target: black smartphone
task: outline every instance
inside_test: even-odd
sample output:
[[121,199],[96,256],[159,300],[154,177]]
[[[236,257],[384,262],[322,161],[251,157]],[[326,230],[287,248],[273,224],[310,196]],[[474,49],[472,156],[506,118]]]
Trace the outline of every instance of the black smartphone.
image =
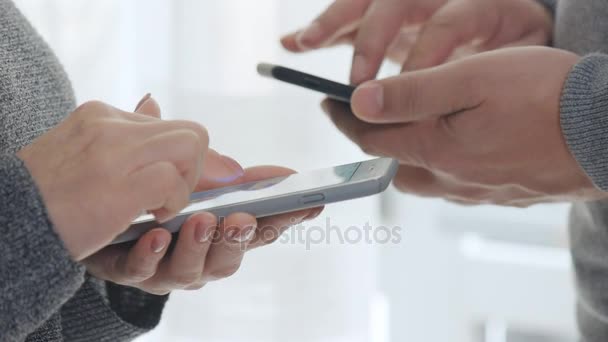
[[285,67],[266,63],[259,63],[257,69],[259,74],[263,76],[278,80],[325,94],[332,99],[347,103],[350,103],[355,87],[339,83]]

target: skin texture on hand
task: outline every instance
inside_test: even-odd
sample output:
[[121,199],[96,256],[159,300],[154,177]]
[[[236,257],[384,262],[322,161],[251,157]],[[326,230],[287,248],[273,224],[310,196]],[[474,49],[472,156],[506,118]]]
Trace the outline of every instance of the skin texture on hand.
[[[202,288],[206,283],[227,277],[235,273],[239,268],[246,251],[274,242],[289,227],[318,216],[323,208],[318,208],[261,219],[258,223],[255,218],[247,214],[235,214],[223,219],[219,219],[208,213],[195,214],[188,219],[175,239],[174,248],[169,249],[173,236],[163,228],[154,229],[143,236],[134,244],[113,245],[102,250],[84,260],[88,272],[100,279],[127,286],[135,287],[152,294],[163,295],[175,290],[196,290]],[[293,171],[278,167],[258,167],[244,170],[233,160],[209,149],[203,167],[203,174],[194,191],[202,191],[220,187],[262,180],[292,174]],[[144,97],[136,112],[154,117],[160,118],[160,108],[154,99]],[[231,178],[224,168],[235,170],[238,177]]]
[[339,129],[369,154],[396,158],[402,163],[394,184],[402,191],[430,197],[441,197],[463,204],[495,204],[522,207],[545,202],[591,200],[607,197],[605,193],[596,189],[570,153],[564,140],[560,125],[559,106],[562,87],[569,72],[579,57],[571,53],[556,49],[537,47],[504,49],[483,53],[444,65],[378,81],[370,81],[360,86],[353,95],[352,113],[347,106],[330,101],[325,101],[324,106]]
[[551,38],[553,24],[551,14],[534,0],[337,0],[307,27],[285,36],[281,41],[284,47],[293,52],[303,52],[343,44],[351,44],[354,48],[353,66],[351,73],[351,82],[356,85],[375,78],[384,59],[388,58],[402,65],[405,70],[414,70],[438,65],[448,60],[501,47],[548,44]]
[[208,135],[203,127],[195,123],[183,121],[162,121],[157,118],[121,111],[100,102],[89,102],[80,107],[63,122],[20,151],[18,155],[25,163],[39,189],[56,230],[75,260],[79,261],[94,253],[110,243],[114,238],[128,228],[133,219],[145,211],[151,212],[162,222],[172,218],[188,204],[190,195],[201,178],[203,162],[208,146]]

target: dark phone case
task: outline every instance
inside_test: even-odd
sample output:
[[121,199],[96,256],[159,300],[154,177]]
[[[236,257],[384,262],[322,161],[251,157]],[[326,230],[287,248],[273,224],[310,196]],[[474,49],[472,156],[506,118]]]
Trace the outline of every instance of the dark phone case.
[[261,75],[272,78],[295,85],[326,94],[332,99],[347,103],[350,103],[355,88],[351,86],[342,84],[305,73],[284,67],[268,64],[260,64],[258,67],[258,71]]

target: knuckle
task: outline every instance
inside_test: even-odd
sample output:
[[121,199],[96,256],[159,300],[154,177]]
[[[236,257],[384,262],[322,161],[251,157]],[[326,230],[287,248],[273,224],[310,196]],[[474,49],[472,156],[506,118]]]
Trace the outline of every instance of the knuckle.
[[89,101],[82,104],[73,111],[72,116],[79,120],[92,120],[101,118],[106,117],[111,117],[115,110],[110,106],[102,102],[97,100],[92,100],[94,101]]
[[183,135],[183,143],[184,147],[189,155],[196,157],[200,157],[205,148],[205,142],[201,140],[197,134],[192,131],[188,131],[188,133]]
[[138,265],[127,264],[125,267],[124,274],[125,280],[130,283],[136,283],[141,282],[150,278],[154,275],[154,270],[148,269],[143,268]]
[[241,266],[237,264],[238,265],[235,265],[216,270],[211,271],[209,274],[211,278],[216,280],[223,279],[233,276],[238,270]]
[[200,282],[201,278],[201,274],[199,273],[191,272],[193,273],[183,273],[177,274],[172,277],[172,282],[176,285],[183,288],[191,286]]
[[186,287],[185,290],[192,291],[196,291],[202,289],[204,286],[205,288],[206,283],[201,281],[199,281],[197,282],[192,284]]
[[203,148],[207,147],[209,144],[209,134],[206,128],[202,125],[198,123],[189,121],[184,121],[182,122],[186,129],[187,129],[194,133],[200,147]]
[[104,103],[100,101],[96,100],[91,100],[93,101],[88,101],[84,103],[77,107],[74,113],[85,114],[85,113],[102,111],[106,110],[107,105]]
[[209,142],[209,135],[208,130],[204,126],[197,123],[192,123],[192,128],[197,134],[200,138],[201,144],[204,146],[208,146]]

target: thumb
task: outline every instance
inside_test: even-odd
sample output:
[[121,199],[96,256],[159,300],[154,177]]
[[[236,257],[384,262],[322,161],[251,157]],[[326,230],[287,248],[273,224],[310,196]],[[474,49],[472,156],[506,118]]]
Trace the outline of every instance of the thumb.
[[152,117],[157,118],[161,118],[161,110],[159,105],[156,100],[152,97],[150,93],[148,93],[141,99],[136,108],[135,113],[141,114]]
[[381,80],[367,82],[357,88],[353,94],[352,103],[352,111],[360,119],[367,122],[380,124],[407,123],[431,119],[475,108],[482,102],[481,84],[484,80],[485,73],[478,71],[484,69],[485,65],[479,65],[473,59],[470,63],[460,62],[447,64],[437,67],[404,74]]

